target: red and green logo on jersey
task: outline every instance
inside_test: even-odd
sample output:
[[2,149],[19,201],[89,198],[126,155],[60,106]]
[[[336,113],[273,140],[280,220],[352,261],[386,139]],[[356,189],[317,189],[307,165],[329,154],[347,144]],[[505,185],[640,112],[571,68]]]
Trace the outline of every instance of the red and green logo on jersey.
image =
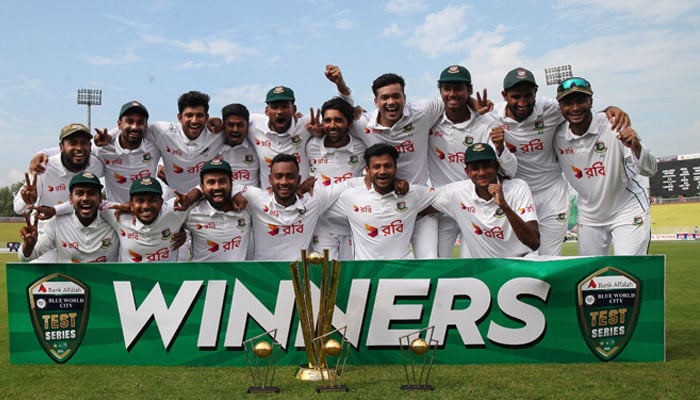
[[466,146],[471,146],[474,142],[474,138],[471,136],[468,135],[464,137],[463,144]]
[[395,210],[400,213],[402,213],[408,210],[407,206],[405,202],[406,201],[400,201],[396,203],[396,205]]
[[148,152],[143,155],[143,163],[147,163],[151,161],[152,160],[152,156],[150,152]]
[[161,232],[161,239],[163,240],[167,240],[171,238],[172,234],[170,229],[168,228],[167,228]]
[[501,218],[505,217],[505,213],[499,206],[494,213],[494,216],[497,218]]
[[594,151],[599,154],[604,154],[606,151],[607,153],[607,148],[604,142],[602,141],[597,141],[594,145]]
[[354,165],[358,164],[359,160],[358,156],[354,155],[351,155],[348,161],[349,166],[350,165]]
[[559,213],[557,216],[556,220],[559,222],[563,222],[566,221],[566,213]]
[[253,155],[251,154],[246,154],[244,157],[244,162],[247,164],[253,164],[255,161],[255,159]]
[[641,226],[643,223],[644,222],[642,217],[640,216],[635,216],[633,220],[633,224],[636,226]]
[[101,248],[103,249],[107,249],[111,247],[112,243],[111,242],[111,238],[109,237],[105,237],[107,238],[103,238],[101,242]]

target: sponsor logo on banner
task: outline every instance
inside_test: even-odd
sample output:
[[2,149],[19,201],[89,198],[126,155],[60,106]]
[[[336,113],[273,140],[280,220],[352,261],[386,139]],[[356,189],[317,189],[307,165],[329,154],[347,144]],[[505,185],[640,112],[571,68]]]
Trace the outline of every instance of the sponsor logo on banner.
[[641,282],[633,276],[621,270],[608,266],[597,271],[581,280],[576,287],[578,316],[579,324],[584,340],[595,355],[604,361],[611,361],[622,352],[632,336],[636,325],[641,303]]
[[55,273],[37,280],[28,287],[28,299],[31,317],[37,338],[45,352],[57,363],[63,363],[72,357],[80,345],[86,329],[89,313],[89,288],[81,282],[64,274]]

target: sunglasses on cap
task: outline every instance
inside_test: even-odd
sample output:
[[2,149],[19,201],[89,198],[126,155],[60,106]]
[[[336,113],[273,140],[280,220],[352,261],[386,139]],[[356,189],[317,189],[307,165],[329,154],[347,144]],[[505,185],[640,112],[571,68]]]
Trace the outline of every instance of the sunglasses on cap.
[[557,89],[557,92],[562,92],[570,89],[573,87],[586,88],[590,89],[591,85],[588,81],[582,78],[570,78],[560,83]]

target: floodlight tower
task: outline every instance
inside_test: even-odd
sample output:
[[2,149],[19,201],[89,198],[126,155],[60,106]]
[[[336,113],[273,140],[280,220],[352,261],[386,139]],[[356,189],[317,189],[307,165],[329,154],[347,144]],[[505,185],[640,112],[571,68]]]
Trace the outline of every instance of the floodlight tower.
[[571,65],[563,65],[547,68],[545,68],[545,72],[546,80],[547,85],[557,85],[563,81],[572,77]]
[[92,133],[91,124],[91,105],[101,105],[102,97],[102,91],[99,89],[78,89],[77,96],[77,104],[82,105],[87,105],[87,124],[88,128]]

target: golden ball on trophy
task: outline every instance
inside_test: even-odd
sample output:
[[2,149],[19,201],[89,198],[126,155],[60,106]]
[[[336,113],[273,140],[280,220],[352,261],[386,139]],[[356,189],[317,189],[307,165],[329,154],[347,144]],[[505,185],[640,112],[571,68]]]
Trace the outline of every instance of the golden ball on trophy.
[[413,353],[417,355],[421,355],[425,354],[428,350],[428,345],[425,340],[421,338],[416,338],[418,339],[413,340],[410,345],[410,349]]
[[257,357],[264,358],[268,356],[272,353],[272,346],[269,342],[265,341],[261,341],[257,343],[256,343],[253,349],[253,352]]
[[322,261],[323,263],[323,257],[320,253],[316,252],[313,252],[309,254],[307,258],[309,263],[313,265],[317,265],[321,264]]
[[337,340],[333,339],[328,339],[330,340],[326,341],[323,347],[325,353],[331,356],[337,356],[341,351],[341,345]]

